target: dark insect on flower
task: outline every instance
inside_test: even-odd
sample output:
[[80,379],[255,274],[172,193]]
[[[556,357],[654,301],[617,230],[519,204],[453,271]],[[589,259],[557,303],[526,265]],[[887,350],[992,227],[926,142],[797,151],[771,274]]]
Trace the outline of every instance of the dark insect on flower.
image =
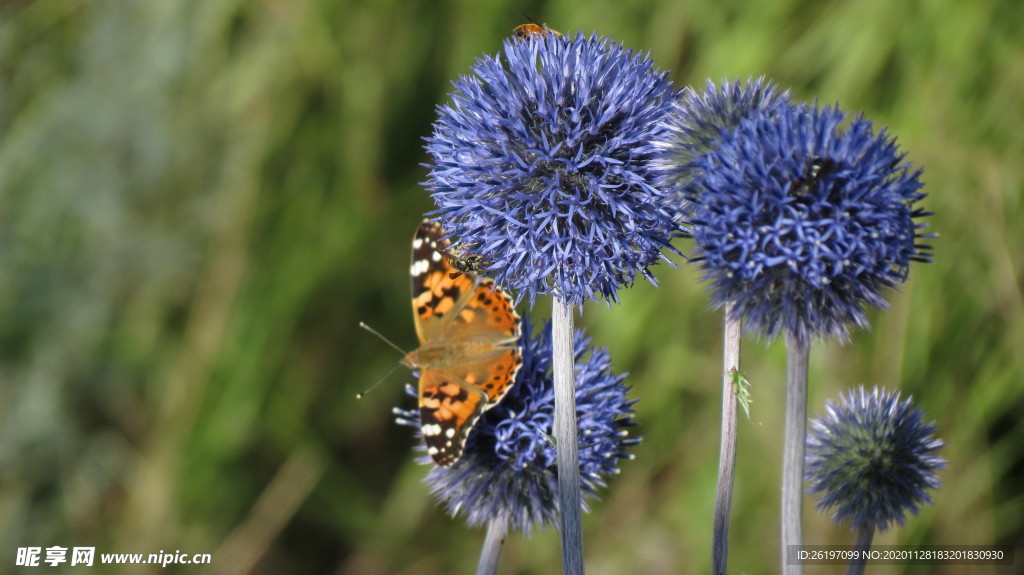
[[521,25],[513,29],[513,34],[516,38],[523,39],[542,36],[546,34],[552,34],[558,37],[562,37],[561,33],[544,25],[533,22]]
[[[534,525],[555,523],[558,511],[556,448],[553,438],[554,396],[551,363],[552,340],[549,321],[534,335],[528,317],[522,323],[522,365],[516,376],[516,383],[500,403],[484,412],[469,435],[460,459],[449,467],[435,466],[425,479],[431,491],[452,515],[463,514],[471,526],[478,526],[494,519],[506,519],[511,527],[527,533]],[[593,347],[581,329],[577,330],[574,339],[576,375],[576,401],[579,431],[578,444],[583,504],[603,486],[607,477],[618,473],[618,461],[634,457],[627,450],[641,440],[629,430],[635,425],[632,407],[636,400],[627,399],[628,387],[623,383],[625,374],[612,374],[610,357],[606,349]],[[396,409],[397,423],[415,428],[417,436],[422,435],[419,411]],[[433,461],[425,455],[417,460],[428,465]],[[416,396],[415,388],[407,385],[407,394]],[[415,449],[423,451],[420,441]]]
[[470,255],[463,257],[449,256],[449,264],[458,271],[449,274],[450,279],[454,279],[465,273],[476,272],[480,271],[485,266],[480,255]]
[[480,255],[468,253],[467,248],[460,247],[456,248],[451,248],[445,249],[440,247],[436,248],[439,253],[446,258],[449,264],[455,271],[449,273],[449,279],[455,279],[464,274],[482,272],[487,265]]
[[[806,341],[816,337],[847,338],[849,326],[867,327],[866,306],[887,308],[882,292],[906,280],[911,261],[931,262],[930,246],[918,241],[933,235],[920,232],[927,225],[914,221],[931,213],[913,204],[924,198],[919,170],[906,161],[893,138],[862,117],[855,118],[842,130],[847,114],[835,107],[816,108],[789,103],[755,111],[741,120],[693,161],[692,179],[680,178],[678,187],[697,248],[690,260],[699,264],[705,279],[711,282],[713,306],[721,307],[731,302],[748,331],[772,338],[784,332]],[[815,193],[827,185],[827,194]]]
[[501,56],[483,56],[472,68],[472,74],[456,81],[451,103],[441,107],[426,149],[433,158],[427,183],[438,209],[433,212],[447,229],[486,261],[497,282],[533,304],[537,295],[552,294],[575,306],[588,299],[616,301],[617,289],[631,284],[638,274],[653,280],[646,268],[666,259],[661,250],[676,251],[669,245],[678,228],[661,201],[662,190],[656,186],[646,160],[653,151],[651,140],[665,128],[660,121],[670,112],[675,93],[671,83],[650,59],[606,39],[579,35],[570,39],[547,33],[529,40],[506,39]]
[[831,510],[835,521],[850,520],[852,530],[870,528],[885,531],[894,521],[902,525],[907,511],[916,514],[919,507],[932,501],[926,490],[939,488],[940,482],[935,471],[946,466],[945,460],[935,454],[944,444],[934,436],[935,425],[924,421],[922,412],[912,405],[912,397],[902,402],[898,393],[875,387],[870,393],[861,387],[840,396],[838,403],[827,400],[825,414],[812,420],[807,441],[805,474],[811,493],[820,495],[819,510]]
[[829,158],[823,158],[815,156],[808,161],[801,176],[793,180],[789,191],[790,195],[797,197],[805,196],[816,191],[823,179],[836,171],[837,165],[835,161]]

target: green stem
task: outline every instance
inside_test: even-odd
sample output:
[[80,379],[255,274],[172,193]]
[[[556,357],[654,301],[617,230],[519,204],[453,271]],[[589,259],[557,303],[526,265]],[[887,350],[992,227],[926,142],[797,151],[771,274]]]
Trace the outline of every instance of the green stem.
[[494,575],[497,570],[497,566],[500,554],[507,536],[507,522],[504,517],[494,517],[489,522],[476,573],[476,575]]
[[781,515],[781,549],[782,573],[789,575],[803,575],[803,564],[786,564],[790,546],[802,545],[802,519],[804,456],[806,432],[807,390],[809,351],[809,343],[794,335],[787,334],[787,391],[786,398]]
[[718,480],[716,495],[713,535],[713,574],[722,575],[726,573],[728,550],[728,535],[735,470],[735,460],[737,436],[737,400],[734,374],[739,370],[741,323],[739,319],[732,319],[734,304],[728,304],[725,309],[723,359],[723,399]]
[[870,550],[875,528],[868,526],[862,526],[858,531],[858,535],[855,544],[855,549],[860,558],[851,561],[847,568],[846,575],[863,575],[868,561],[862,557]]
[[557,462],[561,524],[561,535],[563,562],[563,573],[567,575],[584,575],[581,509],[580,478],[579,472],[575,394],[573,328],[573,311],[570,305],[554,297],[552,313],[553,368],[555,410],[554,430],[557,453]]

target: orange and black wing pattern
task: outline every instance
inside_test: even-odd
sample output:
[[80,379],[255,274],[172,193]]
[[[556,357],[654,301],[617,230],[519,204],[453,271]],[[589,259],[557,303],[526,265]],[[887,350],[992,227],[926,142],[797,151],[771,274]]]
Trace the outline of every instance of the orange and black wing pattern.
[[459,274],[447,255],[450,247],[438,223],[423,221],[413,240],[411,273],[414,320],[421,346],[406,358],[406,363],[419,369],[419,401],[422,434],[429,454],[438,465],[447,467],[459,459],[470,431],[485,410],[497,404],[513,385],[521,362],[521,351],[518,345],[520,321],[510,297],[488,278],[481,279],[471,270]]

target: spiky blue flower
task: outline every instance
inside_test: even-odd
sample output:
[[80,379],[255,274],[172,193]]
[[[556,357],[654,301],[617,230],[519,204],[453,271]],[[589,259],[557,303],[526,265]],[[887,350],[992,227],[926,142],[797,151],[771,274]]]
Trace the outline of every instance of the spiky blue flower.
[[694,162],[696,177],[680,189],[697,246],[696,257],[705,279],[710,281],[712,303],[716,308],[734,302],[734,313],[745,322],[746,330],[772,338],[784,331],[804,340],[831,335],[846,340],[849,326],[867,327],[865,306],[888,307],[881,291],[905,281],[911,261],[930,262],[929,246],[917,242],[925,225],[914,220],[931,214],[913,205],[924,197],[919,171],[912,168],[885,129],[876,133],[870,121],[858,116],[845,129],[841,127],[848,115],[836,107],[812,107],[802,104],[785,104],[762,109],[743,119]]
[[840,397],[838,404],[827,400],[825,414],[812,420],[807,444],[805,473],[811,493],[820,495],[819,510],[831,510],[836,523],[848,519],[852,529],[870,528],[884,531],[894,522],[903,523],[907,511],[917,514],[919,507],[932,502],[925,490],[939,488],[940,482],[935,471],[946,466],[945,460],[935,454],[944,444],[934,436],[935,424],[924,422],[922,412],[912,405],[912,397],[901,402],[899,393],[876,388],[869,393],[860,387]]
[[741,120],[757,112],[770,113],[777,107],[789,104],[790,96],[788,91],[780,91],[775,83],[762,77],[754,79],[748,78],[745,82],[725,80],[718,86],[708,79],[703,93],[687,86],[673,105],[673,111],[665,119],[666,129],[653,144],[657,151],[650,161],[662,186],[681,192],[691,183],[698,173],[695,161],[714,147],[720,139],[739,124]]
[[[532,336],[529,318],[524,318],[522,339],[523,361],[514,386],[500,403],[483,414],[470,434],[461,458],[448,468],[434,466],[425,479],[431,491],[453,516],[463,514],[471,526],[479,526],[493,519],[505,519],[511,527],[528,533],[533,525],[554,524],[558,510],[557,478],[555,469],[556,449],[553,440],[554,400],[551,366],[551,324],[547,322]],[[595,496],[598,489],[605,486],[605,477],[619,473],[618,460],[633,458],[626,450],[640,441],[639,436],[629,435],[628,428],[635,426],[632,406],[636,401],[627,399],[628,387],[623,384],[625,374],[615,375],[611,372],[609,354],[605,348],[593,348],[581,329],[575,333],[576,405],[579,428],[578,446],[583,506],[587,510],[586,498]],[[419,411],[396,409],[398,423],[419,428]],[[418,462],[432,465],[431,459],[424,454]],[[407,385],[407,392],[415,397],[415,389]]]
[[433,159],[427,183],[438,209],[433,212],[463,248],[479,256],[498,283],[534,303],[536,296],[550,293],[575,306],[588,299],[617,301],[617,288],[631,285],[637,272],[654,281],[647,268],[661,259],[677,227],[662,206],[662,191],[655,186],[646,160],[652,152],[651,141],[667,128],[660,122],[671,109],[674,93],[666,73],[656,70],[652,60],[606,39],[579,34],[571,39],[545,34],[526,39],[512,38],[504,42],[503,56],[483,56],[471,69],[474,74],[457,79],[451,105],[442,106],[426,146]]

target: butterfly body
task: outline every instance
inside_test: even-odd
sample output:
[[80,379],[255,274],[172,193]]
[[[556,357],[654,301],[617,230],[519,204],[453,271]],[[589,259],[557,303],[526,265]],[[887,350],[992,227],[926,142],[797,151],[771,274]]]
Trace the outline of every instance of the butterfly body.
[[499,402],[513,385],[522,358],[518,342],[520,335],[520,320],[508,295],[489,278],[480,278],[471,270],[459,272],[444,255],[450,249],[441,226],[425,220],[418,229],[413,242],[411,273],[414,320],[420,347],[406,355],[402,361],[408,367],[419,370],[419,402],[422,434],[429,454],[439,466],[448,466],[458,460],[470,431],[482,413]]

